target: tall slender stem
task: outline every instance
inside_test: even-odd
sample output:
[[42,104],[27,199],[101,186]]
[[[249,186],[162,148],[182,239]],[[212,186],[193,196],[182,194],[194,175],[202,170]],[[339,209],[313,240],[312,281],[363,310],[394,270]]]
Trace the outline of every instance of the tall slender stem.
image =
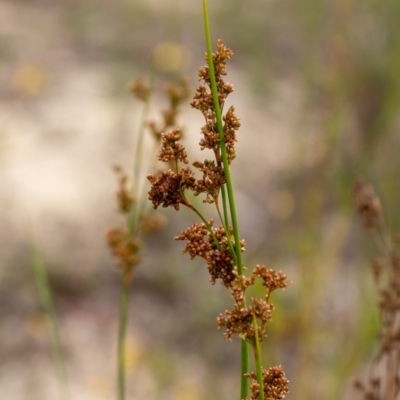
[[120,299],[119,327],[118,342],[118,400],[125,400],[125,379],[126,371],[125,367],[126,365],[125,361],[126,343],[126,335],[128,315],[129,287],[131,279],[131,269],[126,269],[124,273],[121,284]]
[[31,240],[31,256],[34,273],[37,287],[42,308],[45,314],[47,326],[51,342],[52,352],[58,378],[60,391],[60,398],[64,400],[70,400],[70,395],[63,353],[61,347],[61,343],[57,320],[48,278],[44,264],[40,256],[39,251],[33,238]]
[[264,400],[264,387],[263,383],[262,366],[260,343],[258,332],[258,327],[257,320],[255,314],[253,314],[253,325],[255,329],[255,344],[254,353],[256,364],[256,372],[257,380],[259,384],[260,388],[260,400]]
[[[217,123],[217,128],[219,135],[222,159],[224,167],[224,173],[226,181],[226,185],[221,186],[221,192],[223,204],[224,222],[225,220],[224,226],[229,244],[237,266],[239,274],[243,275],[243,265],[241,253],[239,227],[237,217],[234,195],[233,187],[227,155],[222,123],[221,108],[219,102],[213,62],[212,57],[212,52],[211,41],[206,0],[203,1],[205,20],[206,43],[207,47],[208,62],[210,73],[210,80]],[[231,242],[229,227],[229,222],[228,209],[230,210],[233,230],[234,231],[235,245],[233,249]],[[229,206],[227,205],[226,192],[227,190]],[[243,346],[247,348],[247,343]]]
[[[238,272],[241,276],[243,273],[243,268],[240,241],[239,229],[233,191],[233,187],[230,172],[223,130],[221,111],[219,101],[213,61],[212,56],[212,49],[207,7],[207,1],[203,0],[203,8],[206,44],[210,77],[210,81],[217,124],[220,141],[221,152],[226,182],[227,191],[235,242],[236,257]],[[242,340],[241,349],[241,399],[248,397],[249,389],[248,383],[244,374],[248,372],[248,345],[246,341]]]
[[235,265],[237,265],[236,254],[233,246],[229,229],[229,225],[224,221],[227,221],[226,208],[224,207],[223,209],[225,218],[222,217],[218,204],[219,203],[215,203],[216,207],[221,223],[223,226],[226,233],[227,240],[230,253],[233,255]]
[[[144,104],[143,110],[141,116],[134,160],[133,177],[133,184],[136,185],[132,188],[135,199],[139,199],[142,191],[139,184],[140,180],[140,171],[142,164],[144,150],[143,152],[145,125],[150,106],[150,98],[153,91],[155,76],[155,67],[152,61],[148,81],[149,79],[149,92]],[[130,211],[128,228],[131,234],[135,231],[139,219],[145,207],[143,203],[144,201],[135,203]],[[143,198],[145,200],[144,195]]]
[[229,227],[230,224],[229,223],[228,209],[227,205],[226,194],[225,186],[224,184],[221,188],[222,201],[223,207],[224,216],[225,224],[226,227]]
[[[133,175],[133,181],[134,185],[132,189],[135,201],[129,213],[127,221],[127,227],[130,237],[135,237],[138,233],[139,223],[145,209],[145,203],[146,197],[140,187],[140,170],[142,166],[145,123],[149,111],[150,99],[153,89],[155,77],[155,68],[152,61],[149,77],[149,92],[143,108],[139,127],[139,131],[134,160]],[[132,267],[128,267],[124,272],[121,282],[119,312],[118,354],[118,400],[125,400],[125,383],[126,371],[125,367],[126,335],[128,318],[129,298],[129,288],[131,280],[132,271]]]
[[231,178],[224,136],[221,112],[219,101],[213,61],[212,56],[212,49],[209,25],[208,19],[207,4],[206,0],[203,0],[204,21],[208,62],[210,73],[210,80],[216,119],[217,123],[217,128],[219,135],[222,159],[223,162],[229,206],[231,215],[232,224],[234,232],[236,254],[238,263],[237,267],[240,275],[243,273],[243,268],[241,252],[239,228],[238,223],[232,180]]

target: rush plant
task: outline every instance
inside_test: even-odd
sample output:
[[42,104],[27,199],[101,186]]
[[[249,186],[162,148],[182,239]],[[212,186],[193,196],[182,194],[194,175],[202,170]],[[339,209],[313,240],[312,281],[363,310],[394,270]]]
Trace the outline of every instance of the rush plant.
[[188,86],[185,80],[181,81],[179,85],[168,84],[165,89],[169,102],[169,108],[163,111],[163,121],[160,127],[153,121],[147,121],[147,117],[154,76],[154,71],[152,69],[148,86],[140,78],[130,86],[130,91],[140,100],[144,102],[144,107],[137,140],[132,180],[120,165],[114,167],[118,180],[117,201],[118,209],[124,220],[124,226],[110,229],[107,233],[106,238],[111,251],[122,271],[119,311],[118,346],[118,400],[124,400],[126,392],[125,385],[126,380],[125,363],[126,340],[128,317],[129,293],[135,269],[143,259],[142,250],[144,238],[151,232],[160,228],[163,220],[159,216],[149,213],[146,207],[146,192],[139,184],[139,178],[143,165],[142,161],[145,127],[148,126],[156,144],[160,141],[161,131],[177,126],[178,107],[188,96]]
[[[224,45],[222,40],[218,40],[216,52],[212,52],[206,0],[203,0],[204,20],[207,52],[205,57],[207,65],[199,69],[198,76],[201,83],[195,93],[191,106],[202,113],[206,124],[201,129],[200,149],[209,151],[211,157],[204,160],[191,162],[190,167],[187,153],[181,142],[181,134],[179,128],[163,132],[158,160],[168,164],[169,168],[148,176],[151,186],[148,197],[156,210],[159,206],[171,207],[178,211],[181,206],[191,209],[201,221],[194,223],[174,239],[187,242],[182,252],[189,254],[191,258],[200,257],[205,260],[212,285],[219,279],[230,292],[234,300],[233,309],[224,311],[217,317],[218,328],[225,328],[224,337],[230,341],[234,335],[241,339],[241,387],[240,398],[248,400],[283,399],[288,391],[288,381],[281,366],[264,368],[262,361],[261,345],[266,336],[266,325],[270,321],[274,306],[271,302],[271,295],[274,290],[286,288],[289,284],[284,273],[272,270],[263,265],[257,265],[251,271],[250,276],[244,276],[246,268],[241,256],[245,249],[245,242],[240,236],[230,165],[236,157],[235,144],[237,140],[236,133],[240,127],[240,121],[236,114],[234,106],[225,109],[226,98],[234,91],[233,85],[225,81],[227,62],[233,54],[232,50]],[[203,202],[215,208],[219,217],[217,222],[204,216],[203,211],[197,208],[190,200],[189,192],[195,196],[204,196]],[[261,280],[266,294],[260,298],[249,297],[247,289],[255,284],[256,280]],[[248,350],[250,345],[254,359],[255,371],[250,372]]]
[[383,208],[380,200],[371,184],[358,179],[353,186],[353,200],[355,207],[361,218],[365,229],[370,232],[378,250],[378,255],[372,261],[374,282],[377,290],[380,325],[377,337],[378,350],[373,359],[366,378],[363,383],[360,379],[355,382],[356,387],[361,391],[365,400],[396,400],[400,394],[400,354],[399,350],[400,340],[400,330],[399,326],[400,316],[400,236],[392,241],[384,216]]

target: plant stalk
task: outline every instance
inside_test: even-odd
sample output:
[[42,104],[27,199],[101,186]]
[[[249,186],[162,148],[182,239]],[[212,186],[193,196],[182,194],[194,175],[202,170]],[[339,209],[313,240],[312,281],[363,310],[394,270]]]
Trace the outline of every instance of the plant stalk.
[[53,358],[56,369],[59,384],[60,394],[60,398],[63,400],[70,400],[70,395],[65,365],[58,326],[54,305],[49,282],[45,267],[33,238],[32,237],[31,248],[31,258],[37,287],[42,308],[46,318],[46,323],[50,338]]
[[[142,164],[145,127],[146,118],[149,113],[150,103],[150,99],[153,92],[155,77],[155,67],[153,62],[151,62],[151,67],[148,80],[149,80],[149,94],[145,102],[141,116],[134,160],[133,177],[133,184],[136,185],[132,189],[135,200],[139,198],[142,191],[139,184],[140,180],[140,171]],[[142,201],[138,201],[137,205],[134,204],[130,212],[128,228],[131,235],[135,231],[139,220],[145,208],[145,196],[143,196]]]
[[[210,77],[210,81],[217,124],[220,141],[222,159],[224,168],[229,205],[234,233],[236,256],[238,272],[241,276],[243,273],[243,268],[240,241],[240,236],[233,190],[233,186],[228,161],[224,137],[220,106],[219,101],[212,55],[212,50],[210,30],[208,18],[207,1],[203,0],[203,5],[204,23],[206,44]],[[246,341],[242,340],[241,351],[241,399],[248,397],[249,389],[247,378],[243,375],[248,372],[248,345]],[[259,382],[261,387],[262,383],[263,382]],[[227,235],[230,233],[227,230]]]
[[121,284],[120,301],[119,325],[118,344],[118,400],[125,400],[125,387],[126,365],[125,361],[126,345],[126,336],[128,315],[129,288],[131,280],[132,268],[124,270],[124,273]]
[[262,366],[261,354],[259,337],[258,332],[258,326],[256,317],[253,313],[253,325],[255,329],[255,344],[254,353],[256,364],[256,372],[257,380],[259,384],[259,388],[260,400],[264,400],[264,387],[263,383]]

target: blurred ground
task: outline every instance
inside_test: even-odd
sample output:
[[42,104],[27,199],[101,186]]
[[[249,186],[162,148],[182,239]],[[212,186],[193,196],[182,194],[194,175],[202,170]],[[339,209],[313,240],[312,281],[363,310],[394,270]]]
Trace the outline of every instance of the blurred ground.
[[[331,2],[319,0],[249,1],[221,0],[210,5],[212,34],[235,50],[227,78],[237,89],[230,99],[242,121],[233,173],[238,197],[241,232],[247,243],[246,264],[263,263],[286,272],[295,283],[275,300],[278,306],[265,351],[266,364],[282,363],[292,384],[289,398],[299,400],[312,398],[339,399],[372,350],[377,321],[368,260],[373,252],[352,210],[350,199],[351,184],[360,173],[373,181],[382,197],[393,233],[399,228],[398,199],[399,187],[398,170],[400,85],[398,81],[400,32],[397,24],[400,8],[395,0],[385,2],[346,0]],[[55,297],[73,399],[115,399],[115,353],[117,328],[119,271],[114,268],[104,241],[104,231],[118,223],[114,201],[116,182],[110,167],[115,161],[130,169],[142,105],[131,98],[125,87],[132,79],[147,75],[152,51],[156,48],[161,56],[152,116],[163,106],[162,83],[184,73],[195,87],[197,68],[203,64],[204,43],[200,2],[134,1],[47,1],[1,0],[0,5],[0,201],[0,321],[0,390],[8,399],[54,399],[58,393],[45,327],[30,264],[30,238],[33,230],[49,272]],[[180,254],[180,246],[171,239],[193,221],[192,215],[167,210],[168,227],[148,240],[146,258],[133,283],[129,332],[129,398],[217,399],[237,397],[238,343],[228,344],[216,329],[215,317],[231,303],[221,286],[210,287],[204,265]],[[203,157],[196,149],[202,119],[188,106],[181,115],[189,154]]]

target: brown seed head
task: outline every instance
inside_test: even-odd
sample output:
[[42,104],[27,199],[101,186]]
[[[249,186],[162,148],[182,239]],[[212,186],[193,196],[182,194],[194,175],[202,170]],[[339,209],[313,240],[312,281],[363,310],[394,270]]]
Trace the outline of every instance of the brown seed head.
[[[230,253],[225,231],[223,227],[216,228],[212,227],[213,219],[209,223],[216,239],[218,247],[205,224],[194,224],[182,232],[180,235],[175,237],[175,240],[186,240],[187,244],[183,250],[184,253],[189,253],[192,259],[198,255],[206,260],[208,270],[211,276],[210,280],[213,285],[217,279],[221,279],[224,286],[230,287],[231,283],[235,278],[234,269],[234,262],[232,254]],[[243,252],[246,247],[243,240],[240,245]]]
[[142,247],[142,242],[137,238],[132,237],[128,232],[119,228],[115,228],[108,231],[106,237],[108,243],[111,250],[113,254],[116,258],[119,266],[123,268],[131,268],[138,264],[142,259],[139,252]]
[[182,102],[187,100],[190,94],[190,86],[186,77],[182,77],[178,84],[167,83],[165,87],[165,90],[168,96],[170,103],[170,109],[176,109]]
[[253,276],[259,278],[263,280],[263,284],[267,289],[267,299],[274,290],[279,289],[285,289],[292,282],[286,280],[287,276],[282,271],[277,272],[271,269],[268,269],[264,266],[257,265],[253,270]]
[[216,203],[218,200],[219,193],[221,186],[226,183],[224,171],[222,167],[215,164],[215,161],[204,160],[206,161],[202,162],[195,161],[192,165],[198,169],[203,173],[203,178],[197,181],[194,189],[194,193],[196,196],[202,193],[206,194],[206,198],[202,201],[205,203]]
[[168,97],[169,103],[168,108],[162,111],[162,115],[163,119],[162,123],[158,124],[155,120],[148,121],[147,125],[150,130],[157,141],[161,140],[161,134],[172,128],[176,128],[178,124],[177,123],[177,117],[179,113],[179,108],[180,104],[188,98],[190,93],[190,88],[188,82],[186,78],[182,78],[178,84],[168,83],[165,87],[165,91]]
[[[221,164],[220,145],[220,139],[217,128],[216,119],[216,111],[214,107],[213,98],[211,91],[211,86],[209,68],[207,64],[204,68],[199,69],[199,80],[204,82],[204,85],[200,85],[196,91],[191,106],[201,111],[205,119],[206,123],[202,128],[203,137],[199,143],[202,150],[206,148],[213,150],[215,154],[217,164]],[[233,85],[224,81],[222,76],[226,75],[226,61],[232,56],[233,52],[223,44],[221,40],[218,40],[217,47],[217,51],[212,55],[213,59],[218,96],[220,107],[222,112],[227,96],[234,91]],[[240,125],[239,120],[234,111],[234,107],[231,106],[223,118],[223,132],[229,164],[235,157],[235,144],[236,140],[235,131],[239,129]]]
[[159,152],[158,158],[160,161],[167,162],[174,160],[176,161],[180,161],[186,164],[188,163],[187,156],[185,149],[179,142],[181,138],[180,129],[175,129],[170,132],[161,134],[162,140],[161,148]]
[[150,174],[147,177],[151,184],[151,188],[149,192],[149,200],[152,201],[154,209],[161,205],[163,207],[173,207],[178,210],[181,203],[191,208],[192,206],[185,197],[184,191],[187,189],[193,190],[195,186],[195,180],[193,172],[190,168],[182,168],[177,174],[170,169],[166,171],[162,171],[159,175]]
[[138,78],[138,79],[130,84],[128,88],[130,92],[136,96],[139,100],[146,101],[148,100],[150,93],[150,89],[144,82],[142,78]]
[[364,225],[368,229],[376,227],[378,223],[382,218],[382,208],[380,200],[376,194],[372,186],[359,179],[354,183],[353,188],[353,201],[357,211],[363,219]]
[[178,175],[171,170],[167,170],[169,171],[164,171],[158,176],[151,174],[146,177],[150,182],[152,186],[149,192],[149,199],[153,204],[154,209],[157,209],[161,205],[165,207],[173,206],[176,210],[179,210],[179,205],[181,202],[181,195],[179,192],[179,179]]
[[[289,383],[281,366],[275,366],[268,369],[262,369],[263,382],[264,388],[264,398],[267,400],[279,400],[284,399],[286,394],[289,393],[288,385]],[[244,375],[251,379],[250,389],[253,394],[249,397],[244,400],[260,400],[260,388],[257,379],[256,373],[252,372]]]
[[114,165],[114,170],[118,177],[118,181],[119,185],[118,184],[117,198],[118,208],[121,213],[129,213],[129,212],[134,201],[131,191],[128,188],[128,178],[127,174],[123,171],[122,167],[118,165]]

